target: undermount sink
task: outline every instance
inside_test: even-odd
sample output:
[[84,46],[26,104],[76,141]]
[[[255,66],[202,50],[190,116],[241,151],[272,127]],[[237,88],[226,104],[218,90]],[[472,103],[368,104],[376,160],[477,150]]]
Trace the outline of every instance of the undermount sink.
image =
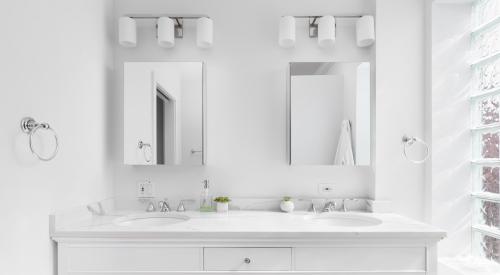
[[313,222],[319,223],[332,226],[349,227],[356,227],[375,226],[381,224],[382,222],[381,220],[376,218],[359,215],[348,213],[344,214],[338,213],[327,213],[321,214],[319,216],[312,218]]
[[168,213],[161,213],[155,212],[157,213],[150,213],[131,215],[118,218],[114,220],[114,223],[120,226],[141,227],[154,227],[170,225],[182,222],[189,220],[188,216],[176,214]]

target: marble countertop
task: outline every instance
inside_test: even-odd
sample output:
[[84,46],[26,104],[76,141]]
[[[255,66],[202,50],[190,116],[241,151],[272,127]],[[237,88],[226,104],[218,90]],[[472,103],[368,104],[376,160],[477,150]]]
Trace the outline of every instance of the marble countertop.
[[[157,226],[129,226],[118,223],[122,219],[136,215],[148,215],[143,212],[122,211],[99,216],[93,215],[61,221],[55,216],[51,216],[51,238],[57,241],[66,238],[153,238],[177,239],[186,238],[207,240],[211,238],[218,239],[233,239],[237,238],[254,239],[289,239],[352,238],[396,238],[419,239],[431,241],[438,241],[446,236],[445,232],[432,226],[395,214],[386,214],[359,212],[352,212],[344,213],[340,212],[316,214],[309,212],[302,212],[286,213],[267,211],[230,211],[226,213],[202,213],[195,211],[165,213],[173,216],[180,215],[188,220],[173,224]],[[340,226],[330,224],[323,219],[330,217],[368,219],[377,219],[382,222],[376,225],[362,226]],[[153,215],[159,215],[164,213],[156,213]]]

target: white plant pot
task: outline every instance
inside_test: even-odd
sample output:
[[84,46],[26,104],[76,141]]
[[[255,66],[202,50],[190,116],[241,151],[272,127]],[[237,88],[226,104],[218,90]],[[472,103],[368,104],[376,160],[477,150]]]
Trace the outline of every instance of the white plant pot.
[[229,208],[229,203],[219,202],[217,202],[216,205],[216,211],[221,213],[228,212]]
[[281,201],[280,206],[281,210],[288,213],[293,212],[294,208],[294,204],[293,201]]

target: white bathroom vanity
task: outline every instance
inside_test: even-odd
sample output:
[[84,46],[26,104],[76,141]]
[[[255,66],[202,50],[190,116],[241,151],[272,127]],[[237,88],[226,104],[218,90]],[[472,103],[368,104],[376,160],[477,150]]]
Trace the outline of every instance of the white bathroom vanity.
[[437,258],[436,243],[445,236],[444,232],[428,225],[394,214],[381,214],[354,212],[342,213],[338,212],[315,214],[310,212],[282,213],[266,211],[231,211],[226,214],[191,212],[182,213],[172,212],[168,213],[152,212],[118,213],[67,220],[59,216],[53,216],[51,237],[57,243],[58,275],[90,274],[94,275],[173,274],[298,274],[415,275],[436,274]]

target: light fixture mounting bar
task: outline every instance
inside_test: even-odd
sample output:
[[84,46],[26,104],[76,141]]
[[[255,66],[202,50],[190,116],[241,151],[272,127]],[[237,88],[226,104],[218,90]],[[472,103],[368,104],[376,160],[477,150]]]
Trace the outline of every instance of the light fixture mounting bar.
[[129,17],[135,19],[157,19],[161,17],[168,17],[174,19],[195,19],[204,18],[202,17],[211,18],[207,15],[203,14],[126,14],[125,17]]
[[[308,19],[309,23],[309,36],[310,38],[314,38],[318,36],[318,26],[317,19],[321,18],[324,15],[291,15],[295,18],[299,18]],[[337,19],[347,19],[360,18],[363,16],[361,15],[341,15],[335,16],[335,15],[333,16]]]
[[126,14],[128,15],[123,15],[125,16],[134,19],[157,19],[161,17],[168,17],[174,20],[175,22],[175,28],[174,30],[175,38],[183,38],[183,20],[186,19],[197,19],[205,17],[208,18],[210,17],[207,15],[199,14],[201,15],[195,14],[191,14],[187,15],[183,14]]
[[[360,18],[364,15],[331,15],[334,16],[336,18],[345,19],[356,18]],[[315,19],[325,16],[323,15],[292,15],[293,17],[298,18],[307,18],[305,19],[312,18],[317,18]]]

